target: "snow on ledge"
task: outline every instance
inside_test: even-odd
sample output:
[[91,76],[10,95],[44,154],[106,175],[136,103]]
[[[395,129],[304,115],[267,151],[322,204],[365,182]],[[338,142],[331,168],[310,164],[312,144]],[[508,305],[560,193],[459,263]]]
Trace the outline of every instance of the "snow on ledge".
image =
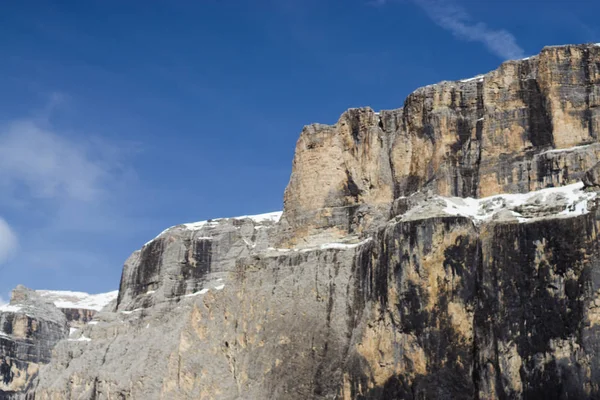
[[298,248],[275,248],[271,247],[266,250],[275,251],[284,253],[289,252],[309,252],[317,250],[322,250],[333,249],[342,250],[353,249],[363,245],[371,241],[373,238],[368,238],[364,240],[356,243],[333,242],[329,243],[325,243],[314,247]]
[[477,80],[478,81],[483,81],[484,79],[484,75],[478,75],[476,76],[471,78],[465,79],[460,80],[461,83],[465,83]]
[[253,215],[248,215],[226,218],[222,218],[212,219],[208,221],[202,221],[190,223],[186,223],[182,224],[185,228],[192,230],[200,229],[206,226],[217,226],[220,222],[231,219],[236,220],[249,219],[258,224],[269,222],[274,223],[278,222],[283,212],[279,211],[275,212]]
[[[261,229],[264,223],[277,223],[281,217],[283,212],[278,210],[277,212],[273,212],[254,215],[247,215],[225,218],[218,218],[209,220],[187,223],[182,224],[170,227],[164,230],[153,239],[144,244],[144,246],[150,243],[170,230],[176,228],[183,228],[189,230],[199,230],[206,227],[216,227],[222,222],[228,220],[235,220],[250,219],[256,224],[254,229]],[[210,240],[214,238],[207,236],[205,237],[198,237],[195,239],[203,239]]]
[[42,297],[53,302],[57,308],[62,308],[85,309],[99,311],[118,296],[118,291],[113,291],[106,293],[92,295],[84,292],[60,291],[41,290],[35,291]]
[[[522,194],[502,194],[479,199],[465,198],[437,197],[444,201],[446,205],[443,211],[446,215],[461,216],[473,219],[476,223],[492,219],[500,211],[507,210],[520,222],[528,222],[538,218],[534,211],[530,216],[524,215],[526,211],[539,210],[540,217],[567,216],[587,214],[587,202],[596,197],[596,193],[583,191],[583,183],[578,183],[560,187],[543,189]],[[550,209],[561,209],[561,211],[552,213],[544,213],[543,207]]]
[[17,305],[14,305],[7,304],[0,306],[0,312],[18,312],[22,310],[22,307]]
[[88,338],[83,335],[79,338],[75,339],[68,339],[68,341],[75,342],[89,342],[93,339]]
[[592,143],[590,144],[575,146],[567,148],[563,148],[553,149],[542,152],[537,155],[540,156],[547,154],[564,153],[568,153],[582,149],[590,147],[594,145],[596,145],[596,143]]

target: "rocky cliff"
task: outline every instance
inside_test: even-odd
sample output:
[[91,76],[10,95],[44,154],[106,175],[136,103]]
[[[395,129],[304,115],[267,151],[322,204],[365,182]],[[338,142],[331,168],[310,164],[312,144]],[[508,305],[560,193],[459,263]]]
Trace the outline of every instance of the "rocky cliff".
[[52,357],[25,392],[29,399],[441,399],[600,399],[600,251],[597,234],[600,227],[598,118],[600,47],[595,45],[547,47],[537,57],[504,63],[498,70],[470,79],[427,86],[409,95],[402,109],[376,112],[368,108],[348,110],[334,126],[312,125],[305,128],[298,140],[291,179],[285,193],[283,213],[205,221],[169,228],[125,261],[117,302],[96,314],[74,337],[57,342]]
[[45,301],[35,292],[20,285],[13,291],[10,304],[0,307],[0,398],[6,399],[19,398],[19,394],[30,389],[33,379],[37,374],[41,365],[50,362],[53,347],[58,341],[67,337],[69,331],[66,318],[53,304]]
[[463,197],[484,197],[502,193],[523,193],[547,187],[577,182],[585,171],[597,162],[600,146],[597,139],[600,121],[600,45],[545,47],[539,55],[522,60],[509,61],[490,73],[461,81],[445,82],[421,88],[409,95],[401,109],[375,112],[369,108],[347,110],[334,126],[310,125],[303,130],[297,144],[291,180],[286,190],[280,244],[293,245],[317,238],[332,240],[352,233],[373,232],[387,219],[391,203],[400,197],[420,192]]
[[[95,295],[80,292],[50,291],[45,290],[35,291],[19,285],[12,293],[11,302],[0,307],[0,399],[22,399],[31,388],[33,382],[37,377],[40,366],[50,362],[54,346],[61,340],[79,340],[83,337],[76,332],[92,320],[93,316],[111,301],[116,299],[117,292]],[[78,339],[73,339],[69,337],[78,337]]]

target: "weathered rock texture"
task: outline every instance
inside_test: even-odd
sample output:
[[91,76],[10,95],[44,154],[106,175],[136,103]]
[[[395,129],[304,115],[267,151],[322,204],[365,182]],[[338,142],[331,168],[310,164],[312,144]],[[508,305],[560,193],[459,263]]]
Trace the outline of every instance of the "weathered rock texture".
[[131,310],[141,307],[147,307],[158,302],[177,300],[182,296],[192,294],[201,290],[211,281],[216,282],[224,277],[226,272],[231,271],[237,259],[246,256],[252,251],[258,251],[266,249],[270,236],[271,228],[280,217],[279,212],[256,216],[214,220],[172,227],[147,244],[140,250],[133,253],[125,263],[117,303],[118,310]]
[[40,366],[50,361],[53,347],[60,340],[68,337],[68,330],[66,318],[52,303],[47,303],[32,290],[19,286],[13,291],[10,305],[0,307],[0,399],[16,399],[29,389],[33,379],[37,376]]
[[600,121],[600,45],[576,46],[547,47],[537,56],[523,60],[506,62],[496,71],[469,80],[441,83],[421,88],[410,95],[401,109],[376,113],[369,108],[348,110],[334,126],[314,124],[304,129],[297,144],[291,180],[285,194],[285,204],[280,244],[297,245],[307,241],[328,240],[354,233],[370,232],[381,222],[394,199],[421,191],[428,191],[446,196],[483,197],[501,193],[519,193],[576,182],[599,160],[598,134]]
[[420,89],[410,95],[402,109],[377,113],[368,108],[348,110],[335,126],[313,125],[306,128],[299,139],[282,217],[225,219],[178,226],[167,230],[133,254],[125,264],[117,304],[95,315],[93,321],[56,346],[51,362],[42,368],[28,396],[35,400],[92,399],[572,399],[600,399],[600,212],[596,173],[600,145],[597,141],[600,47],[587,45],[545,48],[539,56],[503,64],[497,71],[464,82],[445,82]]

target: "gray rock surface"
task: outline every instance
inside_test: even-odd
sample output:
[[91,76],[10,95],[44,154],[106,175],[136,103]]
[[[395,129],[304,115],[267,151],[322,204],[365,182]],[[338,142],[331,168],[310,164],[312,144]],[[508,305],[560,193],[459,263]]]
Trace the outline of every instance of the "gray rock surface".
[[266,249],[272,234],[272,228],[279,218],[281,213],[271,213],[256,216],[219,219],[176,226],[168,229],[134,253],[125,263],[121,280],[117,306],[117,310],[131,310],[142,307],[147,308],[154,304],[178,299],[182,296],[197,292],[224,277],[235,266],[236,260],[251,253]]
[[582,180],[585,187],[588,188],[596,188],[600,187],[600,163],[597,163],[597,164],[586,172]]
[[65,315],[51,303],[47,302],[34,291],[19,285],[12,293],[10,304],[0,307],[0,398],[17,399],[21,394],[29,389],[33,380],[36,376],[41,365],[50,362],[53,347],[60,340],[68,336],[68,328]]

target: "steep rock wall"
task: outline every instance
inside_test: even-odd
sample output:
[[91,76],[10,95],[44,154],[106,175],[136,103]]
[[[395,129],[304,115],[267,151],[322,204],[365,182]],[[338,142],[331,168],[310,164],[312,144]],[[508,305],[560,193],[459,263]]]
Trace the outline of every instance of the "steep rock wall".
[[0,307],[0,399],[19,399],[30,387],[39,370],[40,366],[50,362],[53,348],[56,343],[68,336],[67,322],[65,317],[53,304],[44,302],[35,292],[24,287],[20,286],[13,290],[10,305]]
[[600,87],[599,82],[600,46],[596,45],[545,47],[537,57],[503,63],[496,71],[467,80],[441,83],[420,88],[408,96],[402,109],[375,113],[369,108],[348,110],[334,126],[314,124],[304,129],[297,144],[291,179],[285,193],[284,210],[279,243],[286,245],[300,245],[306,241],[329,240],[355,233],[370,232],[384,219],[393,199],[422,191],[430,191],[444,196],[483,197],[501,193],[519,193],[577,182],[599,159],[600,147],[598,143]]
[[182,298],[177,304],[103,316],[98,324],[83,331],[89,342],[62,342],[52,363],[42,373],[35,399],[85,398],[89,399],[140,398],[191,399],[305,399],[309,398],[390,399],[556,398],[560,395],[589,400],[600,395],[598,384],[598,333],[599,275],[597,235],[599,215],[595,212],[575,217],[544,218],[527,223],[491,222],[478,225],[466,217],[450,216],[390,222],[371,241],[299,251],[272,250],[239,260],[222,289]]

